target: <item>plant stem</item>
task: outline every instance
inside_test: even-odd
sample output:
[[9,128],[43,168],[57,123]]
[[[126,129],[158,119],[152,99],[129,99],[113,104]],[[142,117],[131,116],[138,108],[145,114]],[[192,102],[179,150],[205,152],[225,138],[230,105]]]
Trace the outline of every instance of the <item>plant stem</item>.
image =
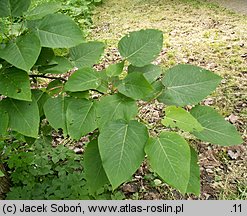
[[24,22],[26,21],[22,20],[22,23],[18,33],[18,36],[21,35],[24,25]]
[[[36,77],[49,79],[60,80],[65,82],[68,81],[64,78],[58,77],[52,77],[44,75],[40,75],[32,74],[33,75],[29,75],[29,77],[33,78],[37,78]],[[98,93],[103,95],[105,93],[103,93],[96,89],[90,89],[88,90],[94,91]]]
[[58,77],[52,77],[44,75],[29,75],[29,77],[34,78],[38,77],[41,78],[52,79],[57,80],[68,81],[64,78]]
[[13,33],[13,18],[14,17],[10,16],[10,24],[11,22],[10,27],[10,34],[12,37]]

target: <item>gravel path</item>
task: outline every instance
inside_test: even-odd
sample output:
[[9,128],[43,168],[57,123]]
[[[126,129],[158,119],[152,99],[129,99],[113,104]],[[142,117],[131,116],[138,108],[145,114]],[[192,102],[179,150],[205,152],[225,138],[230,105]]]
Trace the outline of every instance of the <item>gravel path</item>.
[[233,10],[233,11],[242,13],[247,15],[247,0],[211,0],[209,1],[218,3],[228,9]]

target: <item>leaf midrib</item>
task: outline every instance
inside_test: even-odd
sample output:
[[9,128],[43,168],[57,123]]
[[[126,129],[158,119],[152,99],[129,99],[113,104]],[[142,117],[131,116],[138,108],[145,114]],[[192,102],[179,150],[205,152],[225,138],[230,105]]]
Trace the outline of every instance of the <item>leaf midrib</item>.
[[31,124],[30,126],[28,122],[22,113],[21,111],[20,113],[20,111],[16,105],[13,101],[14,100],[10,99],[11,102],[17,111],[24,120],[29,128],[30,128],[30,132],[31,130],[32,132],[31,127],[32,129]]
[[138,49],[131,54],[126,57],[126,59],[130,58],[134,55],[140,51],[146,46],[150,43],[151,39],[150,37],[147,42]]
[[[169,164],[172,169],[173,172],[177,179],[178,179],[178,176],[173,167],[171,161],[170,161],[165,149],[164,148],[160,141],[159,137],[158,139],[157,139],[160,146]],[[162,137],[162,139],[164,139],[170,142],[173,142],[174,144],[174,142],[168,139]]]
[[80,128],[81,129],[83,124],[85,121],[85,120],[87,117],[93,105],[93,102],[92,102],[89,107],[82,121],[81,122],[79,129]]
[[123,136],[122,147],[120,153],[120,157],[117,169],[117,173],[118,175],[119,171],[121,164],[123,156],[124,149],[126,141],[127,133],[128,129],[128,125],[123,126],[125,127],[124,138]]
[[208,83],[211,82],[213,82],[217,80],[218,79],[212,79],[210,80],[209,80],[201,82],[194,83],[190,84],[182,85],[174,86],[176,85],[172,86],[167,86],[167,89],[169,89],[173,90],[174,89],[188,87],[195,86]]

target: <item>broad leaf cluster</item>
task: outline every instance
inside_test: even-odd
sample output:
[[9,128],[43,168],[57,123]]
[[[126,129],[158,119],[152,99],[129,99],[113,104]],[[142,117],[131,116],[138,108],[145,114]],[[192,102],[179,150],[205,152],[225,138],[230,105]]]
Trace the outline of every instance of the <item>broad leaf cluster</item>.
[[[25,20],[24,27],[18,36],[10,38],[0,49],[0,94],[2,95],[0,103],[0,133],[3,137],[11,131],[15,131],[29,139],[30,137],[39,140],[44,134],[40,125],[46,123],[54,129],[75,140],[79,140],[83,136],[94,137],[85,149],[84,160],[85,177],[90,195],[94,194],[103,186],[109,183],[114,190],[124,182],[129,180],[144,160],[146,155],[152,170],[158,174],[162,180],[184,193],[192,193],[199,194],[200,186],[200,177],[197,153],[182,136],[174,132],[162,132],[156,137],[151,137],[145,124],[137,120],[138,112],[137,100],[150,101],[156,99],[166,105],[164,118],[161,123],[167,128],[176,128],[191,133],[200,140],[218,145],[227,146],[241,144],[242,140],[236,129],[211,107],[199,105],[200,101],[213,92],[220,82],[222,78],[212,72],[196,66],[180,64],[169,69],[164,73],[160,66],[153,64],[162,49],[163,41],[162,31],[151,29],[142,30],[130,33],[122,38],[117,45],[123,61],[112,65],[99,72],[92,66],[98,62],[104,51],[104,44],[100,42],[85,42],[80,29],[72,19],[62,14],[56,14],[57,8],[55,4],[46,11],[42,5],[28,11],[30,1],[22,1],[6,0],[1,2],[1,17],[10,16],[14,17],[22,15]],[[55,80],[48,84],[46,88],[33,88],[33,83],[29,81],[36,77],[50,78]],[[75,67],[79,68],[67,78],[60,78],[53,75],[65,73]],[[58,56],[54,50],[56,48],[68,48],[68,55]],[[187,105],[194,106],[189,112],[183,108]],[[84,181],[82,177],[78,177],[75,181]]]

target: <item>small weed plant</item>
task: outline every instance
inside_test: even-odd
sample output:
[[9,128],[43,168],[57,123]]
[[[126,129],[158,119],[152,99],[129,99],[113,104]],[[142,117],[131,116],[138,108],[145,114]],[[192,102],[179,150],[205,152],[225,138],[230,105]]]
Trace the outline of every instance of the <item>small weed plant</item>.
[[[106,186],[113,191],[123,183],[129,180],[140,166],[146,156],[152,171],[156,173],[163,181],[184,193],[200,194],[200,176],[197,153],[191,145],[177,131],[189,132],[202,141],[223,146],[242,144],[242,139],[236,129],[211,107],[199,105],[201,100],[213,92],[220,83],[222,78],[212,72],[196,66],[184,64],[177,65],[163,72],[159,65],[152,64],[162,50],[163,34],[160,30],[149,29],[132,32],[122,38],[117,45],[123,60],[98,72],[92,66],[98,62],[104,51],[104,44],[96,41],[85,42],[81,30],[71,18],[63,14],[55,13],[59,9],[56,4],[52,6],[40,5],[29,11],[30,0],[5,0],[0,2],[0,17],[11,20],[12,30],[2,42],[0,52],[0,95],[0,116],[1,156],[12,171],[11,176],[13,186],[7,197],[11,199],[75,199],[100,198],[96,196],[104,191]],[[155,99],[165,104],[165,116],[162,120],[164,130],[155,137],[149,135],[148,125],[138,120],[138,99],[149,102]],[[64,146],[52,147],[52,130],[62,132],[63,136],[76,141],[87,135],[91,141],[85,145],[83,156],[79,156]],[[65,47],[68,51],[67,56],[57,56],[53,50]],[[36,85],[34,81],[43,78],[50,81],[47,87]],[[75,67],[79,69],[66,78],[57,75],[65,73]],[[17,141],[8,142],[13,135],[20,137]],[[185,109],[189,104],[192,109]]]

